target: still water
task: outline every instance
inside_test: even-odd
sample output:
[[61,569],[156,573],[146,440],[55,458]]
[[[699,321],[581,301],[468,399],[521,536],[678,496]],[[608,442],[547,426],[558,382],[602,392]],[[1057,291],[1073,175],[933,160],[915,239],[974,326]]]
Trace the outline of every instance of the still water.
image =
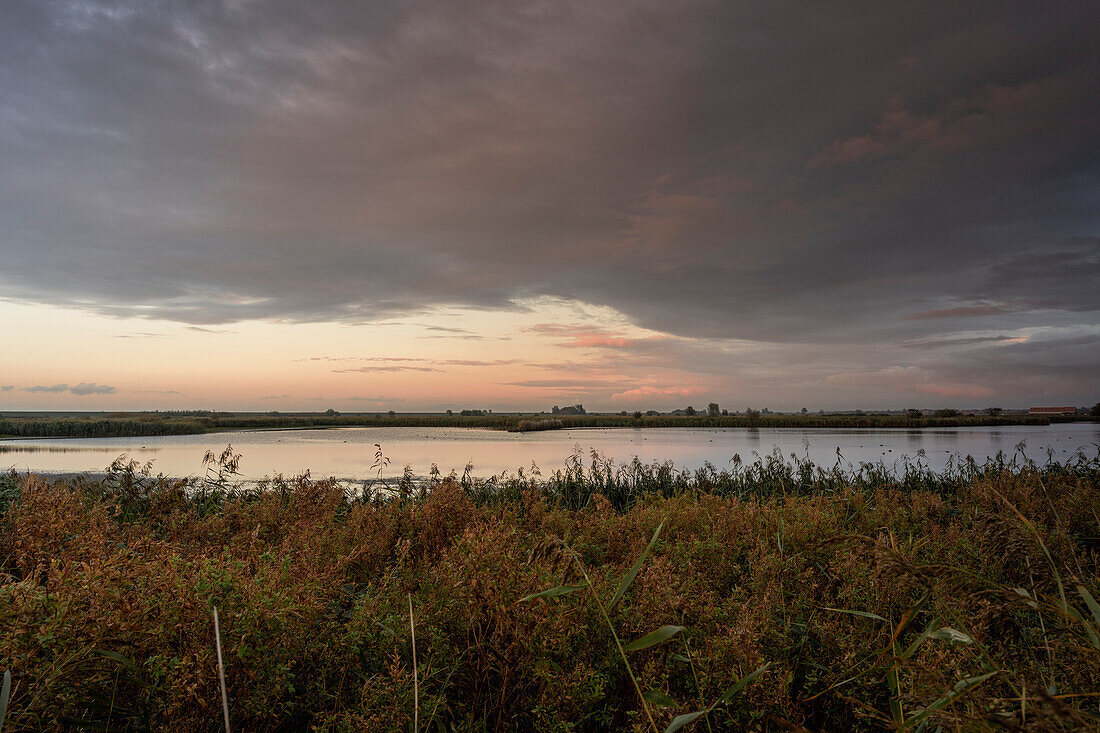
[[923,465],[941,471],[950,459],[973,456],[979,463],[1001,451],[1010,457],[1022,441],[1027,457],[1045,463],[1049,450],[1058,462],[1072,458],[1078,450],[1093,458],[1100,449],[1100,423],[1079,423],[1044,426],[983,427],[927,430],[883,429],[584,429],[515,433],[478,429],[428,428],[355,428],[279,431],[238,431],[203,435],[86,439],[37,439],[0,441],[0,469],[13,468],[20,472],[57,473],[101,472],[122,453],[143,463],[152,459],[154,472],[179,477],[202,473],[201,459],[208,449],[219,453],[229,442],[242,456],[239,469],[245,479],[283,474],[288,477],[309,470],[314,477],[362,479],[376,476],[374,443],[380,444],[389,464],[382,476],[399,476],[406,464],[418,475],[426,475],[434,462],[444,474],[452,470],[461,474],[469,463],[475,476],[488,476],[536,465],[545,473],[564,467],[568,456],[578,449],[587,456],[593,449],[621,464],[637,457],[644,462],[672,461],[678,469],[695,469],[707,462],[725,468],[736,453],[748,462],[777,448],[788,458],[793,453],[830,467],[836,463],[838,448],[844,463],[880,462],[892,467],[924,450]]

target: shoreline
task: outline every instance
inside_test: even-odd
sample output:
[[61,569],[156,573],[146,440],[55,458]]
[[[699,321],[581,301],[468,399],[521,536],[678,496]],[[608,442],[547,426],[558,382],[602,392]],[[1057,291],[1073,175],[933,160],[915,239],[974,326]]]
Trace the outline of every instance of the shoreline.
[[528,432],[592,428],[657,428],[838,429],[895,429],[918,430],[972,427],[1047,426],[1054,424],[1097,421],[1095,417],[1083,416],[1056,417],[1024,415],[999,416],[971,415],[913,417],[885,414],[849,415],[776,415],[679,416],[671,415],[606,415],[550,416],[546,414],[523,414],[464,416],[428,415],[276,415],[249,413],[190,414],[154,413],[113,413],[108,416],[41,417],[37,416],[0,416],[0,440],[71,438],[128,438],[214,434],[228,432],[281,431],[340,428],[475,428],[514,432]]

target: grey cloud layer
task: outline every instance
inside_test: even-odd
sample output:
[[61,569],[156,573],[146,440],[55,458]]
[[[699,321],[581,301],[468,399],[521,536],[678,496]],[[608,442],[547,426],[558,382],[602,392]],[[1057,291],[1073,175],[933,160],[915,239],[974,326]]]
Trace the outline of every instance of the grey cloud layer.
[[1093,2],[1022,3],[971,10],[956,4],[852,3],[844,8],[776,3],[466,3],[450,1],[404,3],[8,3],[0,29],[0,289],[8,297],[214,325],[249,318],[373,320],[447,303],[501,309],[518,297],[553,295],[615,306],[643,325],[680,336],[799,343],[912,343],[980,329],[999,331],[1055,322],[1069,335],[1096,321],[1100,259],[1096,202],[1100,193],[1100,8]]

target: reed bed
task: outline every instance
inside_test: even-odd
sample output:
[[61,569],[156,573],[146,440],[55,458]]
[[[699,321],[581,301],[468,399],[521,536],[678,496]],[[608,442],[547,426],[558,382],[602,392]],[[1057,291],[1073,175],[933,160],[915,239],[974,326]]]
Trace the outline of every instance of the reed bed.
[[345,486],[304,476],[245,486],[235,482],[232,450],[211,458],[205,476],[173,481],[123,459],[104,477],[55,481],[13,474],[0,479],[0,666],[13,680],[3,729],[222,730],[223,700],[215,638],[221,641],[227,714],[237,730],[846,730],[1083,730],[1100,726],[1100,461],[1080,454],[1068,464],[1036,464],[1019,454],[979,464],[964,460],[933,474],[917,460],[899,465],[823,466],[775,454],[684,474],[668,464],[617,464],[577,454],[565,468],[543,475],[536,467],[487,480],[439,475]]
[[[904,428],[908,429],[1051,424],[1052,417],[1021,415],[1004,416],[966,415],[948,417],[871,414],[867,415],[763,414],[717,416],[701,415],[622,415],[594,414],[567,416],[500,414],[447,415],[443,414],[323,414],[216,413],[201,411],[194,413],[122,413],[109,415],[52,417],[46,416],[0,416],[0,438],[59,437],[115,437],[198,434],[231,430],[328,428],[341,427],[480,428],[500,430],[575,428],[619,427],[642,428],[680,427],[711,428]],[[1054,418],[1054,422],[1067,422],[1077,418]]]

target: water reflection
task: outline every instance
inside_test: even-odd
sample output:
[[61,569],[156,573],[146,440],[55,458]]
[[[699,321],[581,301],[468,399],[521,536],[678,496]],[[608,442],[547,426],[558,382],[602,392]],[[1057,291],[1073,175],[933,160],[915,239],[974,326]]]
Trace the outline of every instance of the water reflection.
[[[485,476],[536,464],[544,473],[563,467],[569,455],[579,449],[586,462],[592,449],[619,463],[630,461],[635,455],[644,463],[673,461],[677,468],[697,469],[707,462],[724,468],[736,454],[747,462],[776,449],[788,460],[792,453],[826,467],[882,462],[889,468],[920,459],[932,470],[941,471],[952,457],[972,456],[980,463],[1002,451],[1011,459],[1020,443],[1053,447],[1055,460],[1070,460],[1079,449],[1094,457],[1100,444],[1100,424],[1071,424],[922,431],[918,430],[748,429],[576,429],[519,434],[477,429],[429,428],[353,428],[320,430],[235,432],[190,436],[164,436],[129,439],[57,439],[0,441],[0,469],[62,473],[101,471],[120,453],[142,462],[153,459],[155,471],[178,477],[201,473],[201,459],[206,450],[220,451],[230,442],[242,454],[241,471],[248,479],[277,474],[292,475],[310,470],[312,475],[354,479],[371,477],[375,443],[380,443],[391,461],[387,476],[398,476],[407,464],[416,473],[424,476],[435,462],[444,475],[452,469],[461,474],[469,462],[474,465],[474,475]],[[1046,448],[1025,451],[1034,460],[1046,460]]]
[[[7,453],[27,454],[42,453],[79,453],[96,452],[114,454],[118,453],[117,448],[109,447],[87,446],[45,445],[25,444],[0,441],[0,454]],[[160,449],[140,446],[140,450],[155,453]]]

